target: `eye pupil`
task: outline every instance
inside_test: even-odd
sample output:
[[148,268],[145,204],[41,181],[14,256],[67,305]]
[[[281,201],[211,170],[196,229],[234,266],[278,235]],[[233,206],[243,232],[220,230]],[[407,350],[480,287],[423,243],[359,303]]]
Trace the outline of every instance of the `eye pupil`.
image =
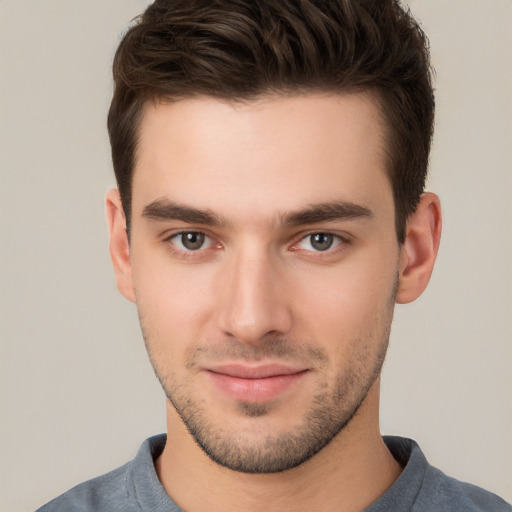
[[332,246],[333,242],[333,235],[326,233],[318,233],[311,235],[311,246],[315,249],[319,251],[323,251],[327,250]]
[[190,232],[181,234],[181,241],[184,247],[190,250],[196,250],[201,248],[204,244],[205,236],[203,233],[195,232]]

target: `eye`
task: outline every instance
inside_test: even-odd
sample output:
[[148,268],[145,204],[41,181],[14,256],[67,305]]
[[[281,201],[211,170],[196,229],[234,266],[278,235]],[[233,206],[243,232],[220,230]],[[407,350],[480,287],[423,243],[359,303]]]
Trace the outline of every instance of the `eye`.
[[212,240],[205,234],[201,232],[191,231],[187,231],[178,233],[169,238],[170,243],[171,242],[183,251],[188,252],[197,251],[208,248],[212,246]]
[[320,252],[324,252],[329,250],[338,246],[342,241],[341,237],[327,232],[321,232],[317,233],[310,234],[305,237],[301,239],[297,246],[301,249],[311,251]]

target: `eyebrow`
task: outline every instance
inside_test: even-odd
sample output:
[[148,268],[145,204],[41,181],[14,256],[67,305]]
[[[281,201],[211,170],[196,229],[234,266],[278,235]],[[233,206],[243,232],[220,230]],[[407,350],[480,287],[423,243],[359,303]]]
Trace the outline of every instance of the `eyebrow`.
[[[365,206],[356,203],[344,201],[336,201],[314,204],[303,209],[278,216],[276,225],[295,226],[340,220],[353,220],[373,217],[373,212]],[[229,225],[228,221],[210,210],[204,210],[182,205],[172,201],[163,199],[157,199],[144,207],[142,216],[150,220],[158,221],[163,220],[177,220],[192,224],[201,224],[214,227]]]
[[141,215],[150,220],[179,220],[186,223],[197,224],[202,224],[210,226],[217,226],[224,225],[227,223],[217,215],[209,210],[202,210],[181,205],[172,201],[159,199],[152,202],[145,206]]
[[351,202],[341,201],[335,201],[310,205],[306,209],[288,213],[282,217],[282,224],[293,226],[339,220],[352,220],[373,217],[373,212],[365,206]]

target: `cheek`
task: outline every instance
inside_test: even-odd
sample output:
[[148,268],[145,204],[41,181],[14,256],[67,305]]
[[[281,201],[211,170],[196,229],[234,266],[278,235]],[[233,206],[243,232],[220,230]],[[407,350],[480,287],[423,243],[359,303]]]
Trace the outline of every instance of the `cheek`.
[[374,333],[382,327],[383,322],[389,322],[393,307],[393,294],[395,279],[394,262],[383,264],[360,261],[357,265],[334,267],[328,271],[312,273],[307,277],[307,282],[302,282],[301,289],[295,292],[296,299],[295,305],[304,328],[321,343],[323,339],[337,341],[339,350],[345,350],[346,344],[344,340],[368,339],[373,338]]
[[178,338],[185,340],[190,340],[209,316],[214,303],[212,296],[211,276],[207,270],[200,265],[173,265],[164,257],[151,258],[143,254],[132,256],[132,264],[138,312],[144,327],[153,338],[160,339]]

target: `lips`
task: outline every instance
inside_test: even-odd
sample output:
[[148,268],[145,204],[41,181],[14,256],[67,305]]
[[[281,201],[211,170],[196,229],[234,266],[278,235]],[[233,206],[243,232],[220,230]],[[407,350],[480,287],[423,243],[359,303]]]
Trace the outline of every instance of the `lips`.
[[256,366],[251,366],[239,364],[226,364],[207,368],[206,373],[216,388],[229,397],[238,401],[253,402],[265,402],[276,398],[296,386],[308,374],[308,369],[296,368],[279,364],[271,364]]

